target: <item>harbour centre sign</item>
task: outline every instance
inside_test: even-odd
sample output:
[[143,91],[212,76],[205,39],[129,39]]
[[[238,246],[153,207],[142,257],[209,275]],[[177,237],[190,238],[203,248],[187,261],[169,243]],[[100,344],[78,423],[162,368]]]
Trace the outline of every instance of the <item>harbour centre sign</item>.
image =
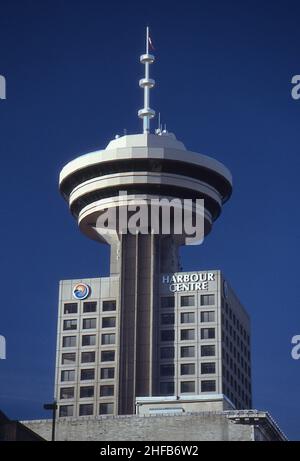
[[196,273],[176,274],[170,274],[162,275],[162,284],[168,284],[170,292],[195,291],[205,291],[209,290],[210,282],[216,282],[215,276],[216,274],[212,272],[194,272]]

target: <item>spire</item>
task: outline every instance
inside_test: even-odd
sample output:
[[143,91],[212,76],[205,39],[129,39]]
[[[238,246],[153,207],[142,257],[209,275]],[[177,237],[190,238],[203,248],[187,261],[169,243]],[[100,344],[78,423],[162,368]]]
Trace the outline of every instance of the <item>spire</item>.
[[149,26],[146,29],[146,53],[140,56],[140,62],[145,65],[145,78],[140,79],[139,86],[144,89],[144,107],[138,111],[138,115],[143,121],[143,133],[150,133],[150,119],[155,116],[155,111],[150,108],[150,89],[154,87],[156,81],[150,78],[149,77],[149,65],[154,62],[155,58],[152,54],[149,54],[149,43],[152,47],[152,43],[149,34]]

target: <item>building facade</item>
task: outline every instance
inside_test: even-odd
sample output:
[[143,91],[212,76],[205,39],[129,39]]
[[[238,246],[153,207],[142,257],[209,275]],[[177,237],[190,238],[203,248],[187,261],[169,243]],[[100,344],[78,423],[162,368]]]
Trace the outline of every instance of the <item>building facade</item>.
[[[140,331],[135,331],[145,339],[135,343],[150,351],[151,363],[146,365],[143,360],[131,364],[135,368],[136,384],[135,398],[151,396],[173,396],[190,398],[188,402],[210,400],[221,395],[229,400],[233,408],[242,409],[251,407],[250,318],[219,270],[218,271],[180,272],[160,275],[160,283],[153,295],[156,300],[152,325],[140,323]],[[105,278],[61,281],[60,288],[55,395],[58,403],[60,417],[72,417],[122,414],[122,395],[126,394],[131,384],[122,371],[122,341],[123,329],[120,305],[120,280],[117,275]],[[150,375],[153,383],[151,395],[137,390],[139,386],[143,389],[145,380],[149,381]],[[87,287],[85,292],[78,291],[78,287]],[[133,408],[127,414],[134,414],[137,409]],[[131,357],[138,357],[136,350]],[[134,323],[128,327],[134,330]],[[144,379],[139,382],[138,376]]]

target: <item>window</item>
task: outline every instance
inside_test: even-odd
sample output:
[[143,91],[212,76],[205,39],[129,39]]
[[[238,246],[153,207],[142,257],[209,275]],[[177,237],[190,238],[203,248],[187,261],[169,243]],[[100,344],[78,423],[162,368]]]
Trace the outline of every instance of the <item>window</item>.
[[181,307],[194,306],[195,304],[195,296],[193,295],[187,295],[185,296],[181,296],[180,301],[180,303]]
[[205,346],[201,346],[201,355],[202,357],[209,356],[215,356],[215,345],[203,345]]
[[189,357],[194,357],[195,355],[195,347],[193,346],[184,346],[186,347],[181,347],[181,356],[182,358]]
[[181,366],[180,371],[181,375],[191,375],[195,374],[195,364],[193,363],[189,363],[191,364],[181,364]]
[[113,361],[115,360],[115,351],[102,351],[101,354],[101,360],[102,362]]
[[215,320],[215,312],[213,311],[204,311],[202,312],[201,313],[201,322],[214,322]]
[[171,325],[175,323],[175,317],[174,313],[169,313],[171,314],[162,314],[161,317],[161,324],[164,325]]
[[83,319],[83,329],[89,329],[96,328],[96,318],[90,318],[86,319]]
[[95,362],[95,352],[93,351],[94,352],[90,351],[92,352],[82,352],[81,355],[81,363],[90,363]]
[[174,366],[174,364],[165,364],[160,366],[160,374],[162,377],[169,376],[174,376],[175,371]]
[[102,319],[102,328],[114,328],[116,325],[116,318],[114,317],[105,317],[103,318]]
[[215,329],[213,328],[201,328],[201,339],[214,339],[215,337]]
[[64,365],[72,364],[75,363],[76,359],[76,354],[74,353],[63,353],[61,363]]
[[78,306],[77,303],[65,303],[64,306],[64,314],[76,314],[78,310]]
[[76,345],[76,336],[64,336],[63,339],[63,347],[75,347]]
[[174,382],[161,382],[160,385],[160,394],[163,395],[174,395]]
[[185,313],[181,313],[181,318],[180,316],[181,322],[182,323],[194,323],[195,321],[195,313],[193,312],[183,312]]
[[203,380],[205,381],[201,381],[201,392],[215,392],[216,390],[216,384],[215,380]]
[[193,329],[182,329],[180,333],[180,339],[183,340],[194,340],[195,338],[195,330]]
[[161,333],[161,341],[174,341],[175,335],[175,330],[162,330]]
[[204,362],[206,363],[201,363],[201,374],[214,374],[216,371],[215,362]]
[[94,395],[94,386],[82,386],[84,387],[80,387],[80,398],[92,398]]
[[70,399],[74,398],[74,387],[69,387],[67,388],[61,388],[60,391],[60,399]]
[[84,416],[93,415],[93,404],[80,404],[79,407],[79,416]]
[[183,381],[182,383],[181,381],[180,387],[181,393],[191,393],[195,392],[195,382],[193,381]]
[[61,380],[62,382],[69,381],[74,381],[75,379],[75,370],[62,370],[61,373]]
[[95,370],[93,369],[82,369],[81,372],[81,380],[94,380],[95,376]]
[[99,406],[99,414],[102,415],[109,415],[114,413],[114,404],[112,403],[101,403]]
[[73,405],[60,405],[59,410],[59,416],[62,417],[72,417],[73,415]]
[[96,312],[97,308],[97,302],[84,302],[83,305],[83,313],[85,313]]
[[104,312],[109,311],[115,311],[116,309],[116,300],[105,300],[107,301],[103,301],[102,305],[102,309]]
[[83,335],[82,338],[82,346],[92,346],[96,344],[96,335]]
[[113,367],[109,367],[107,368],[101,368],[101,379],[114,379],[115,373],[115,368]]
[[165,297],[161,297],[161,308],[171,308],[175,307],[175,297],[173,296],[163,296]]
[[73,319],[69,320],[64,320],[63,325],[63,330],[76,330],[77,328],[77,321],[76,319]]
[[174,358],[174,352],[175,354],[174,347],[162,347],[160,350],[160,357],[161,359],[165,359]]
[[201,295],[201,305],[214,305],[215,303],[215,295],[213,294],[208,294],[206,295]]
[[114,386],[112,385],[103,385],[101,386],[100,387],[100,397],[113,396],[114,394]]
[[102,345],[111,344],[115,344],[115,334],[102,334],[101,343]]

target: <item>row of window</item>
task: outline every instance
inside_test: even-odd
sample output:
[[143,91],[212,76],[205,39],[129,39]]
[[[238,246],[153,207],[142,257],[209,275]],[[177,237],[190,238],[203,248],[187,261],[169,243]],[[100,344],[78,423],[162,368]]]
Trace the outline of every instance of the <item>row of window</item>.
[[[228,319],[232,322],[234,329],[234,331],[239,331],[241,335],[247,343],[249,346],[250,342],[250,338],[249,335],[244,327],[237,317],[228,304],[228,303],[223,300],[222,299],[222,303],[223,311],[224,309],[227,316],[227,319],[225,319],[225,325],[228,330],[230,327],[228,320]],[[224,317],[222,323],[224,324]]]
[[[201,358],[202,357],[216,356],[216,347],[213,343],[212,345],[202,345],[200,349]],[[161,347],[160,350],[160,358],[163,359],[173,359],[175,356],[175,349],[172,345],[168,347]],[[180,349],[180,357],[183,358],[191,357],[195,357],[195,346],[181,346]]]
[[[87,352],[82,352],[81,355],[81,363],[95,363],[96,359],[96,352],[94,351],[91,351]],[[111,350],[107,351],[101,351],[101,362],[111,362],[115,361],[115,351],[109,351]],[[70,357],[65,358],[62,357],[63,364],[68,364],[75,363],[72,361],[71,363],[70,358]],[[66,359],[69,362],[65,362]],[[68,370],[63,370],[66,371]]]
[[[100,403],[99,408],[99,415],[112,415],[114,412],[114,404],[113,402],[110,402],[106,403]],[[92,404],[80,404],[79,407],[79,416],[90,416],[94,415],[94,405]],[[70,417],[74,416],[74,405],[60,405],[59,410],[59,416],[62,417]]]
[[[106,380],[109,379],[114,379],[115,375],[115,368],[113,367],[104,367],[100,369],[100,379]],[[93,368],[90,368],[86,369],[81,369],[80,372],[80,380],[94,380],[95,378],[95,369]],[[75,370],[62,370],[65,371],[71,371],[71,373],[70,374],[66,373],[62,374],[61,377],[66,378],[74,378],[72,379],[64,379],[64,381],[68,381],[69,380],[74,381],[75,379]]]
[[[195,305],[196,300],[195,295],[181,295],[180,298],[180,307],[186,307],[195,306],[196,304]],[[175,296],[162,296],[161,299],[161,308],[174,308],[175,306]],[[200,305],[203,306],[214,305],[215,303],[215,295],[213,294],[206,294],[200,296]]]
[[[79,390],[80,398],[93,398],[95,393],[95,386],[81,386]],[[73,387],[63,387],[61,388],[60,389],[60,399],[71,399],[75,398],[75,388]],[[99,396],[102,397],[113,396],[114,394],[114,385],[101,385],[100,387]]]
[[[172,381],[168,382],[161,382],[160,385],[160,394],[163,395],[174,395],[175,391],[175,383]],[[195,393],[196,386],[196,382],[194,381],[181,381],[180,384],[180,393]],[[201,391],[202,393],[209,392],[215,392],[216,390],[216,381],[214,380],[202,380],[201,383]]]
[[[194,329],[181,329],[180,332],[180,340],[185,341],[195,340],[196,338],[196,330]],[[175,330],[173,329],[169,329],[167,330],[161,330],[160,335],[160,340],[163,341],[174,341],[175,339]],[[201,328],[200,331],[200,336],[202,340],[209,339],[215,339],[215,328]]]
[[[186,324],[187,323],[195,323],[195,321],[196,317],[195,312],[182,312],[180,315],[180,323]],[[213,311],[201,311],[200,314],[200,320],[202,323],[207,322],[215,322],[215,312]],[[164,313],[166,314],[161,314],[161,325],[170,325],[175,324],[175,314],[173,313]]]
[[[183,363],[181,364],[180,365],[180,374],[181,376],[186,375],[194,375],[196,371],[196,364],[194,363]],[[160,365],[160,375],[161,377],[165,377],[169,376],[171,377],[175,375],[175,365],[173,364],[162,364],[164,365]],[[215,374],[216,372],[216,363],[214,362],[204,362],[200,364],[201,375],[202,374]]]
[[[111,345],[115,344],[116,340],[116,336],[115,333],[109,333],[105,334],[101,334],[101,344],[104,345]],[[77,343],[77,337],[75,336],[64,336],[62,339],[62,347],[65,348],[76,347]],[[96,335],[82,335],[81,340],[81,345],[84,346],[92,346],[96,344]]]
[[[76,319],[68,319],[63,321],[63,329],[64,331],[73,330],[77,330],[78,326],[78,320]],[[85,318],[83,319],[82,320],[82,329],[92,329],[97,327],[97,319],[95,318]],[[102,320],[102,328],[114,328],[116,325],[116,317],[103,317]]]
[[[73,314],[77,314],[78,312],[78,303],[74,302],[70,303],[64,303],[64,314],[66,315]],[[97,302],[93,301],[89,301],[87,302],[83,302],[82,312],[85,313],[97,312]],[[116,311],[116,300],[104,300],[106,301],[102,301],[102,312]]]

